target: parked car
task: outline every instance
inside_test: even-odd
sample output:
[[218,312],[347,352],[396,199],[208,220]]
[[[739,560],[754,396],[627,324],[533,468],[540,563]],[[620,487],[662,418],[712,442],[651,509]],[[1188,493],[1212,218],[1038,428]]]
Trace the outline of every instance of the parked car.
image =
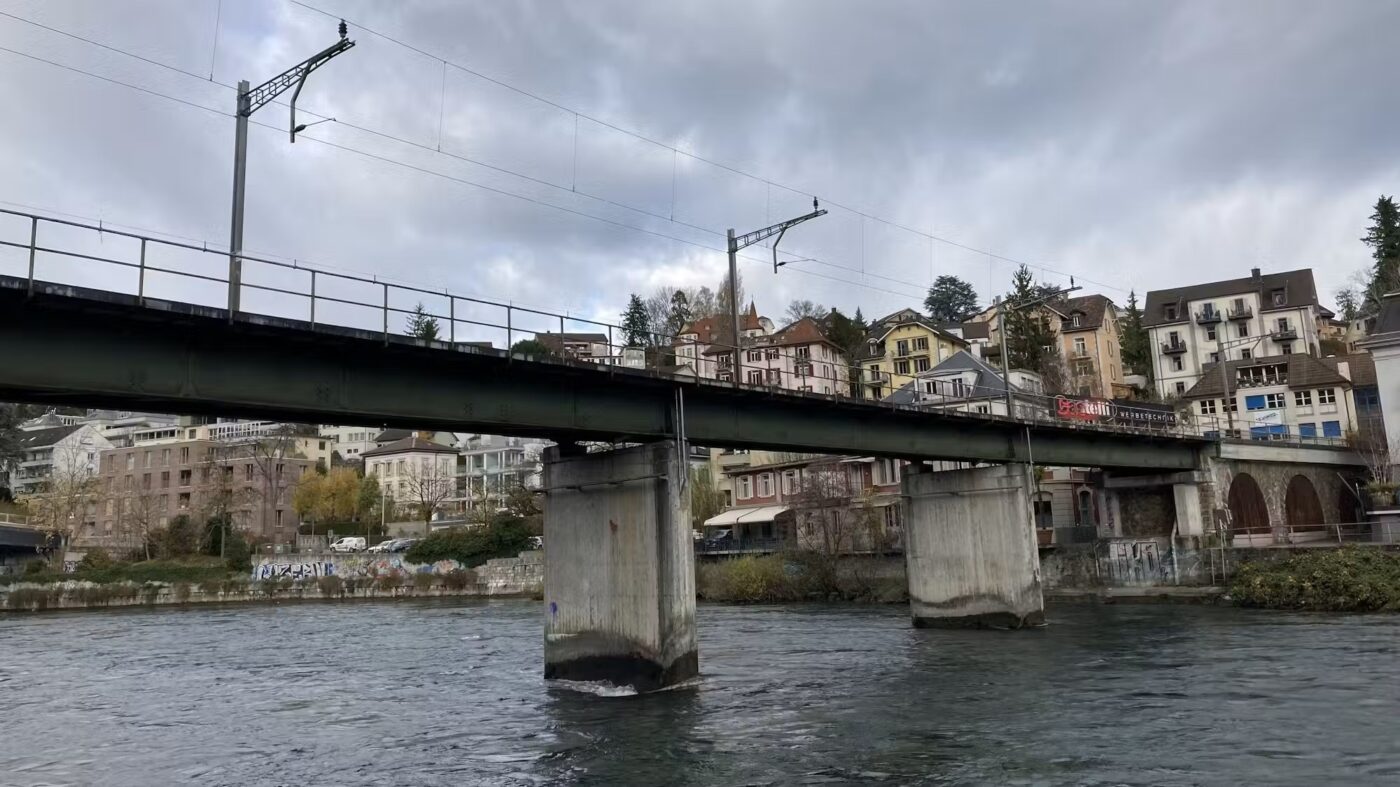
[[722,548],[733,543],[733,531],[729,529],[725,529],[716,532],[711,536],[704,540],[703,547],[712,549]]
[[366,551],[373,553],[382,553],[394,551],[392,547],[399,539],[387,539],[369,547]]
[[415,538],[401,538],[395,539],[385,551],[392,553],[402,553],[407,551],[422,539]]
[[329,549],[333,552],[339,552],[344,553],[365,551],[366,547],[366,539],[363,537],[343,537],[330,545]]

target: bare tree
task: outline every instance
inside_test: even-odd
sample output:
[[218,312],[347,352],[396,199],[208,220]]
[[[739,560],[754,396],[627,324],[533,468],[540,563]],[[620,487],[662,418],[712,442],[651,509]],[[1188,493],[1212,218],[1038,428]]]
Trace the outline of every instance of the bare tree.
[[97,499],[98,487],[95,469],[88,458],[91,448],[91,441],[60,443],[54,450],[50,474],[37,493],[29,496],[23,501],[31,512],[32,517],[58,544],[58,560],[62,561],[85,515]]
[[808,317],[819,321],[823,319],[829,314],[829,310],[809,300],[803,299],[795,299],[787,306],[786,317],[788,324],[794,323],[804,318]]
[[122,501],[121,519],[124,533],[131,540],[139,539],[139,546],[134,544],[129,540],[127,545],[133,552],[137,549],[142,550],[146,560],[151,560],[151,545],[162,524],[160,520],[166,509],[160,505],[160,501],[154,490],[144,486],[135,490]]
[[1393,489],[1395,484],[1395,466],[1390,447],[1391,444],[1400,445],[1395,434],[1388,440],[1384,434],[1362,435],[1358,433],[1351,433],[1348,437],[1349,443],[1367,469],[1372,479],[1372,484],[1382,490],[1388,488]]
[[416,461],[412,458],[406,460],[405,466],[399,476],[403,484],[408,503],[413,506],[421,519],[429,526],[434,515],[445,501],[452,497],[457,489],[453,463],[439,461],[438,454],[431,457],[418,457]]

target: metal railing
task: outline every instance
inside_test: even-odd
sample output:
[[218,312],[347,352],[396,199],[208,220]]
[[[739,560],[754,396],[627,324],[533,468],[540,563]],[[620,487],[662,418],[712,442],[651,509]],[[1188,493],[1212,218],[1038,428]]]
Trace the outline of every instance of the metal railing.
[[[820,359],[834,370],[831,378],[794,375],[789,371],[769,372],[768,346],[761,366],[743,363],[737,381],[719,380],[735,346],[719,340],[694,347],[695,374],[665,374],[656,370],[634,370],[607,363],[583,363],[587,357],[521,355],[508,350],[517,339],[573,333],[597,334],[588,341],[606,348],[607,358],[620,357],[625,346],[617,341],[627,333],[614,324],[431,288],[269,257],[243,254],[242,289],[278,297],[279,308],[239,313],[307,321],[313,330],[324,327],[349,328],[378,334],[386,345],[393,341],[411,341],[470,352],[490,352],[490,337],[506,339],[505,357],[598,368],[599,373],[635,373],[724,388],[753,390],[800,399],[816,399],[893,410],[936,412],[949,418],[1208,440],[1203,432],[1223,430],[1226,419],[1184,414],[1176,424],[1160,422],[1160,409],[1117,406],[1119,415],[1141,409],[1137,417],[1100,420],[1056,417],[1057,397],[1020,391],[1014,415],[979,411],[978,405],[1004,395],[1000,392],[970,390],[962,401],[914,396],[910,402],[864,398],[873,382],[857,362]],[[227,303],[227,250],[221,247],[109,229],[104,226],[0,208],[0,253],[10,248],[22,253],[23,283],[32,296],[38,284],[94,288],[95,266],[130,274],[124,286],[107,278],[105,292],[133,292],[139,304],[158,301],[152,293],[179,282],[205,287],[204,306],[222,310]],[[420,313],[406,301],[437,303],[437,308],[423,307],[422,316],[440,320],[445,335],[435,343],[409,336],[406,327],[396,328],[393,321]],[[682,359],[687,343],[660,332],[651,335],[660,350],[669,350]],[[918,389],[922,377],[880,371],[875,377],[882,389],[907,379]],[[814,359],[783,349],[776,362],[811,363]],[[44,265],[79,265],[64,276],[48,277]],[[125,258],[104,248],[111,238],[130,244]],[[18,220],[25,231],[20,241],[6,235],[6,221]],[[749,372],[761,369],[772,382],[746,383]],[[715,360],[703,357],[706,348],[726,350]],[[175,261],[185,256],[200,264],[182,269]],[[820,385],[830,392],[800,389]],[[179,292],[182,301],[193,302],[187,292]],[[209,284],[218,287],[212,298],[207,293]],[[163,295],[161,305],[174,301]],[[0,274],[6,259],[0,254]]]
[[1262,525],[1253,527],[1234,526],[1229,532],[1231,546],[1237,548],[1316,546],[1333,546],[1350,543],[1370,543],[1374,541],[1377,531],[1372,521],[1339,523]]
[[794,547],[796,542],[775,537],[761,538],[706,540],[694,542],[695,553],[712,554],[767,554],[777,552]]

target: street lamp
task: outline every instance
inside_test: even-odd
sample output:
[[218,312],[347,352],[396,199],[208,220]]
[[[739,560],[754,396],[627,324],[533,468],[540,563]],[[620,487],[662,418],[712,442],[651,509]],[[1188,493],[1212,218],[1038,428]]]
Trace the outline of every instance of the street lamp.
[[290,88],[295,88],[291,101],[289,129],[290,140],[294,144],[296,134],[309,126],[296,124],[296,101],[307,77],[315,70],[356,44],[347,38],[348,28],[342,19],[338,28],[339,40],[327,48],[256,87],[251,89],[247,80],[239,81],[235,116],[236,124],[228,288],[228,318],[231,323],[240,305],[241,281],[241,259],[245,193],[248,119],[258,110]]
[[737,387],[741,380],[741,358],[737,280],[737,252],[742,249],[777,235],[772,247],[775,274],[782,263],[777,260],[777,247],[787,229],[812,219],[825,215],[827,211],[819,208],[818,200],[813,198],[813,212],[739,236],[730,228],[727,235],[728,247],[730,315],[733,331],[733,364],[734,382]]

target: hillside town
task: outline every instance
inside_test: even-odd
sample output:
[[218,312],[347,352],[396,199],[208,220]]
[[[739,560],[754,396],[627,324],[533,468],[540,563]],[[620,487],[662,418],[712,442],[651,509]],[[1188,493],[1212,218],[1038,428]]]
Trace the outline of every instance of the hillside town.
[[[797,300],[780,320],[765,315],[751,299],[737,314],[737,342],[728,301],[704,288],[632,296],[616,334],[543,332],[513,344],[511,351],[537,360],[566,359],[708,381],[760,386],[792,394],[976,416],[1158,426],[1218,439],[1347,444],[1360,451],[1387,451],[1388,423],[1400,423],[1399,403],[1381,392],[1400,390],[1400,297],[1391,291],[1396,260],[1379,257],[1366,292],[1339,291],[1334,310],[1320,298],[1312,269],[1239,271],[1236,277],[1114,297],[1036,282],[1026,266],[1015,271],[1008,292],[986,304],[967,282],[948,275],[934,280],[925,303],[871,319]],[[8,407],[0,491],[8,510],[59,537],[70,562],[94,547],[120,555],[150,554],[151,543],[177,523],[204,533],[221,528],[268,552],[322,546],[337,535],[420,538],[437,529],[468,525],[539,485],[546,440],[365,425],[315,425],[100,410],[61,410],[16,405]],[[697,553],[710,556],[815,548],[841,554],[891,554],[903,548],[898,491],[905,460],[693,448],[692,510]],[[1033,502],[1042,547],[1123,535],[1124,521],[1109,521],[1096,472],[1087,468],[1039,468]],[[408,319],[408,333],[435,339],[440,326],[420,309]]]

